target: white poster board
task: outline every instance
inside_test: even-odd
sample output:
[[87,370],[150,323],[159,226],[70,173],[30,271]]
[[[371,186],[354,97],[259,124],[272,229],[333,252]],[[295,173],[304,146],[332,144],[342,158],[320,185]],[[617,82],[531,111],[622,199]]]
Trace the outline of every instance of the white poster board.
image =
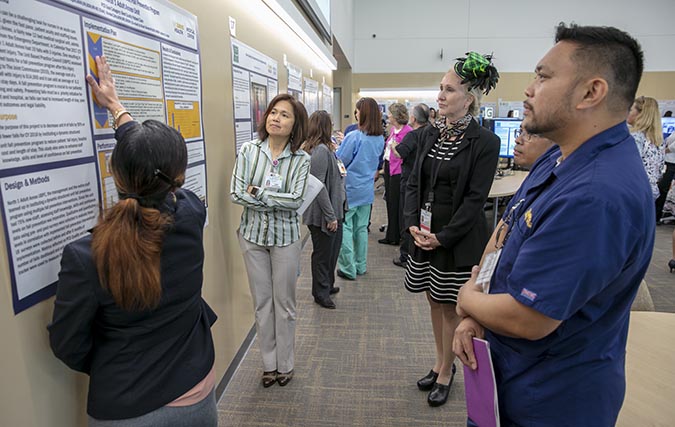
[[319,106],[318,81],[308,78],[304,78],[304,83],[303,102],[308,114],[309,115],[318,110]]
[[328,112],[332,117],[333,103],[333,88],[323,83],[322,98],[322,109]]
[[263,117],[268,104],[278,93],[278,75],[277,62],[271,58],[261,53],[236,39],[231,39],[231,50],[233,73],[233,86],[235,133],[235,144],[237,154],[244,143],[257,138],[257,129]]
[[303,72],[301,68],[294,65],[290,63],[287,64],[288,76],[288,93],[292,95],[295,99],[301,102],[303,101],[302,94],[302,84]]

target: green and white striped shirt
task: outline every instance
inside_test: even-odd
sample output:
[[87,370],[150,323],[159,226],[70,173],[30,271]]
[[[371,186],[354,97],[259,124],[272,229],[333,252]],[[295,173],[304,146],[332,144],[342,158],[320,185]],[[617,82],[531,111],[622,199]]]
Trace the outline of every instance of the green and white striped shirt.
[[[296,211],[304,200],[310,166],[310,156],[301,149],[292,154],[289,143],[274,163],[268,141],[255,140],[242,145],[238,154],[231,182],[231,201],[245,207],[241,219],[240,234],[246,240],[261,246],[274,246],[281,247],[290,245],[300,238],[299,217]],[[264,182],[271,172],[281,175],[281,188],[277,191],[265,189]],[[260,187],[255,197],[246,191],[249,185]]]

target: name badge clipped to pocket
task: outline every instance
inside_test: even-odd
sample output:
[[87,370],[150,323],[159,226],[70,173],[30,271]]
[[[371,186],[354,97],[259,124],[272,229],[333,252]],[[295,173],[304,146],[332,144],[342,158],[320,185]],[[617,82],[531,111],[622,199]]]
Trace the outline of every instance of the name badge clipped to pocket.
[[431,232],[431,226],[432,214],[430,209],[425,208],[421,210],[420,217],[420,229],[426,232]]
[[265,189],[269,191],[273,191],[275,192],[279,191],[282,187],[283,182],[283,178],[277,173],[270,171],[270,172],[265,179],[264,184]]
[[491,252],[486,255],[475,283],[483,287],[483,293],[489,293],[490,286],[490,282],[497,265],[500,256],[503,248],[500,248],[495,251]]

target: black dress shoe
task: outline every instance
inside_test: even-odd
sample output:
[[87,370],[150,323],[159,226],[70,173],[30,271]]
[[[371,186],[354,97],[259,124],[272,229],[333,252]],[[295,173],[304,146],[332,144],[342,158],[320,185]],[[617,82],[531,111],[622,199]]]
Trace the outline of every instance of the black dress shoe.
[[406,263],[400,260],[400,258],[394,258],[393,260],[393,264],[400,267],[404,268],[406,267]]
[[450,379],[447,385],[442,384],[438,383],[439,382],[434,383],[433,387],[428,396],[427,401],[430,406],[435,407],[445,404],[448,398],[450,388],[453,382],[456,371],[456,369],[454,362],[452,366],[452,371]]
[[381,244],[395,245],[399,245],[399,242],[393,241],[391,241],[385,238],[377,240],[379,241],[377,242]]
[[334,287],[330,289],[329,294],[335,294],[340,292],[340,287]]
[[446,403],[449,395],[450,386],[437,383],[435,383],[427,398],[428,404],[433,407],[441,406]]
[[350,277],[343,272],[341,271],[343,270],[338,269],[337,272],[337,276],[342,278],[348,280],[354,281],[356,279],[351,277]]
[[432,368],[426,376],[417,381],[417,385],[420,391],[430,391],[433,387],[439,374],[433,371]]
[[329,298],[320,298],[314,297],[314,301],[321,306],[328,309],[336,309],[336,306],[334,302]]

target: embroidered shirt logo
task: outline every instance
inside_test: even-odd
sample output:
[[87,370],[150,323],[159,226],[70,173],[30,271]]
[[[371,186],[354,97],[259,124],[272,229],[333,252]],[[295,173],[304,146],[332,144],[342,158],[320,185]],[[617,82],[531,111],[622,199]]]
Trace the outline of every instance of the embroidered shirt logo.
[[531,208],[527,210],[524,216],[524,220],[527,227],[530,228],[532,227],[532,210]]
[[524,287],[521,291],[520,295],[524,297],[533,302],[534,302],[537,296],[537,294],[525,288]]

